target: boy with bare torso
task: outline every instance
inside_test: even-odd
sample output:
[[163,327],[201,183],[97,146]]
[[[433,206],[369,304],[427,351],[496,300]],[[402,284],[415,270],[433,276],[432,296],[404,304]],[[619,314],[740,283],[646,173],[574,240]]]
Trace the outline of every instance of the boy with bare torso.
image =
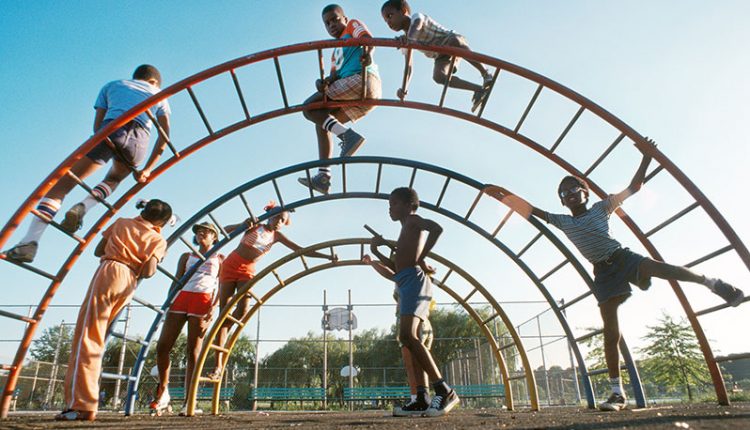
[[[457,394],[444,380],[430,352],[421,342],[419,336],[420,323],[427,319],[432,298],[432,286],[428,274],[435,271],[425,263],[425,258],[433,247],[442,232],[442,227],[435,222],[421,217],[415,213],[419,206],[418,194],[411,188],[396,188],[389,196],[389,215],[393,221],[398,221],[403,225],[396,244],[396,252],[391,260],[380,252],[376,247],[387,244],[380,236],[374,238],[371,250],[381,263],[395,273],[392,279],[396,282],[399,294],[399,312],[400,316],[399,337],[404,346],[408,348],[413,359],[415,373],[426,372],[435,393],[430,404],[423,403],[424,416],[440,416],[449,412],[459,401]],[[423,241],[422,234],[425,230],[428,236]]]

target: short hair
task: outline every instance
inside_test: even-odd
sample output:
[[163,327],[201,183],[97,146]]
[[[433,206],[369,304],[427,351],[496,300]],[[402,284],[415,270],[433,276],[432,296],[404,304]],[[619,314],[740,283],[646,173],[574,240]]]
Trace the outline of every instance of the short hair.
[[386,7],[390,7],[396,10],[401,11],[407,14],[411,15],[411,8],[406,0],[388,0],[381,6],[381,13]]
[[562,185],[567,181],[574,181],[583,189],[587,192],[589,192],[589,188],[588,185],[585,180],[577,176],[572,175],[568,175],[563,178],[558,186],[558,197],[562,189]]
[[321,15],[334,11],[340,11],[343,15],[344,11],[343,9],[340,5],[336,4],[329,4],[322,9]]
[[172,207],[167,203],[157,199],[152,199],[146,202],[141,201],[135,207],[142,210],[140,214],[142,218],[150,222],[157,223],[167,223],[172,217]]
[[417,192],[413,188],[405,187],[400,187],[395,189],[391,192],[390,196],[410,205],[413,210],[417,210],[419,206],[419,198]]
[[161,87],[162,80],[161,75],[158,69],[154,66],[146,64],[144,64],[137,67],[133,73],[133,79],[147,81],[151,79],[155,79]]

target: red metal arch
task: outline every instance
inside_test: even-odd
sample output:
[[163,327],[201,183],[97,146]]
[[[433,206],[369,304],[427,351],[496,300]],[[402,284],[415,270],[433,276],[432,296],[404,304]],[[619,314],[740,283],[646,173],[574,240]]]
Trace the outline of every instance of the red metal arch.
[[[55,183],[68,174],[72,165],[109,134],[159,102],[183,91],[188,91],[208,130],[208,135],[189,146],[162,163],[153,173],[152,180],[184,158],[216,140],[248,126],[284,115],[302,111],[302,105],[288,106],[278,57],[317,50],[320,58],[323,49],[343,46],[362,45],[384,47],[405,47],[409,49],[424,49],[477,61],[496,68],[495,80],[501,71],[514,74],[537,84],[537,90],[516,127],[512,129],[482,117],[482,110],[476,115],[444,107],[442,97],[439,105],[418,102],[391,100],[367,100],[351,102],[321,102],[309,107],[333,107],[351,104],[363,104],[409,108],[444,114],[484,126],[518,141],[574,175],[585,176],[625,137],[632,139],[641,150],[649,153],[660,165],[649,177],[666,170],[696,201],[689,209],[664,222],[660,229],[694,208],[701,207],[728,240],[729,245],[691,263],[696,264],[732,250],[737,253],[746,268],[750,270],[750,253],[729,224],[702,192],[660,151],[644,143],[644,138],[632,128],[600,106],[572,90],[543,76],[511,63],[485,55],[455,48],[417,45],[403,45],[391,39],[349,39],[342,41],[333,40],[302,43],[265,51],[235,59],[198,73],[171,86],[133,108],[95,134],[68,157],[42,182],[18,209],[0,232],[0,249],[4,246],[17,227]],[[52,281],[31,319],[12,315],[5,315],[28,323],[22,342],[17,351],[3,395],[0,414],[6,416],[12,394],[25,356],[36,329],[58,287],[81,253],[100,230],[120,208],[146,185],[137,183],[112,205],[112,209],[102,216],[83,237],[56,274],[49,276]],[[620,132],[620,136],[587,171],[583,171],[553,152],[580,116],[586,109]],[[546,89],[556,92],[581,107],[552,147],[549,149],[518,132],[541,90]],[[245,112],[245,119],[214,132],[210,127],[191,87],[207,79],[226,73],[231,73]],[[234,69],[269,59],[274,60],[285,107],[251,117],[246,107]],[[720,403],[727,404],[728,400],[719,368],[697,317],[678,283],[670,282],[696,334],[709,367]],[[618,214],[654,258],[662,258],[648,237],[624,211],[618,209]],[[607,194],[599,185],[589,181],[593,190],[601,197]],[[698,312],[704,314],[727,307],[722,305]]]

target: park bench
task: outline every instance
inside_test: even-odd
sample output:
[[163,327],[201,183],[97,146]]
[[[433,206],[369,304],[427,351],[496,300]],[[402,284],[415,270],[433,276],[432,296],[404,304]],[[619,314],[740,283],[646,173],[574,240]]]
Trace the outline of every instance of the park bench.
[[325,397],[325,390],[321,387],[258,387],[252,389],[249,399],[252,400],[279,401],[322,401]]
[[[211,387],[199,387],[197,393],[196,400],[211,400],[213,397],[214,389]],[[177,400],[185,399],[185,391],[184,387],[169,387],[169,393],[171,398]],[[229,400],[234,396],[235,391],[235,387],[222,387],[220,393],[220,400],[224,401]]]

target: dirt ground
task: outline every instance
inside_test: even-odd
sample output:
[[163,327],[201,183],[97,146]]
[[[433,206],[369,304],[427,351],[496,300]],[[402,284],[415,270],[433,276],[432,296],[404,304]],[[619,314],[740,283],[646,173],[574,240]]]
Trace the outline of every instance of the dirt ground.
[[187,418],[174,415],[158,417],[142,414],[126,417],[112,413],[101,413],[96,422],[61,423],[52,421],[52,413],[14,413],[6,420],[0,422],[0,428],[7,429],[126,429],[274,429],[289,428],[312,429],[399,429],[403,428],[476,429],[572,429],[583,430],[606,429],[666,429],[745,430],[750,429],[750,403],[738,403],[728,407],[723,407],[713,404],[699,404],[663,406],[637,410],[628,410],[617,413],[608,413],[576,408],[548,408],[538,412],[523,411],[511,412],[495,409],[457,409],[447,416],[439,418],[393,418],[388,411],[328,412],[234,412],[219,416],[200,416]]

